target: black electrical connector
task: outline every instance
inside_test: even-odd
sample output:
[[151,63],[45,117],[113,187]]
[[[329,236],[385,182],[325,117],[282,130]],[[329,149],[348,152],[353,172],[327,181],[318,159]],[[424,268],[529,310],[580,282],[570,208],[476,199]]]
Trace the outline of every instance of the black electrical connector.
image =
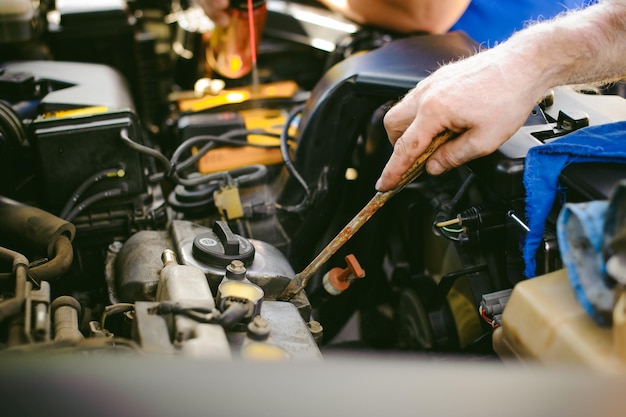
[[506,221],[506,215],[500,204],[494,204],[473,206],[461,212],[454,217],[448,220],[442,220],[438,217],[434,225],[434,229],[440,234],[448,239],[456,241],[460,243],[478,243],[486,232],[499,229],[505,225]]
[[243,303],[237,302],[230,302],[223,312],[213,308],[209,308],[205,306],[186,306],[176,303],[164,301],[148,309],[148,314],[161,315],[182,315],[191,319],[199,323],[218,324],[227,329],[233,328],[243,320],[249,310]]

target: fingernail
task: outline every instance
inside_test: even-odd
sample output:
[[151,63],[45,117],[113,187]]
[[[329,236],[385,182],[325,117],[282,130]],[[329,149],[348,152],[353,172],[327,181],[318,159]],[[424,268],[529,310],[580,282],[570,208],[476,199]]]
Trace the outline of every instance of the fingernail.
[[378,190],[379,190],[382,182],[381,178],[379,178],[376,183],[375,185],[375,189]]
[[439,161],[432,159],[430,159],[427,164],[426,169],[429,174],[434,175],[438,175],[444,172],[444,170]]

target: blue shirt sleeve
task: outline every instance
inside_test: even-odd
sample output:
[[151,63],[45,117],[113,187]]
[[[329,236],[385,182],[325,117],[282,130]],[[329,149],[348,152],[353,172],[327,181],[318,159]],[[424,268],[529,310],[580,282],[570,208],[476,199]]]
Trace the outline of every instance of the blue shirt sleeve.
[[492,47],[510,37],[514,32],[522,29],[531,22],[549,19],[565,11],[582,7],[597,2],[597,0],[512,0],[508,1],[500,0],[472,0],[466,11],[451,29],[464,31],[483,47]]

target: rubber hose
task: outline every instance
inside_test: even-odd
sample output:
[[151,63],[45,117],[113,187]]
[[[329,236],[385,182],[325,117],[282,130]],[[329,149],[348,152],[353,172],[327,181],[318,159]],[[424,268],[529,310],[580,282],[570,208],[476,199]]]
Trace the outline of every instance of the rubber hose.
[[[75,234],[75,226],[68,222],[50,213],[40,209],[28,206],[0,195],[0,244],[12,247],[16,246],[28,248],[35,248],[46,253],[49,258],[54,257],[58,238],[64,234],[71,242]],[[4,239],[15,239],[10,242],[5,242]]]
[[71,266],[73,261],[73,247],[68,237],[63,235],[58,237],[58,238],[54,244],[54,253],[52,259],[43,264],[30,268],[29,275],[34,278],[37,282],[46,281],[50,281],[58,278],[67,272]]

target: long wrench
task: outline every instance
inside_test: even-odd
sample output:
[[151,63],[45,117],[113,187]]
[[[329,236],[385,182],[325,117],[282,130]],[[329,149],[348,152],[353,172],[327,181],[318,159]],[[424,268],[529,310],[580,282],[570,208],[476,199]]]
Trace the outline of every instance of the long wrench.
[[377,192],[374,196],[361,210],[331,241],[308,265],[305,269],[294,277],[281,293],[278,298],[280,300],[289,300],[302,289],[305,288],[309,280],[328,259],[333,255],[392,197],[423,173],[428,158],[443,144],[457,135],[449,130],[446,130],[436,136],[425,150],[402,176],[397,186],[390,190],[385,192]]

